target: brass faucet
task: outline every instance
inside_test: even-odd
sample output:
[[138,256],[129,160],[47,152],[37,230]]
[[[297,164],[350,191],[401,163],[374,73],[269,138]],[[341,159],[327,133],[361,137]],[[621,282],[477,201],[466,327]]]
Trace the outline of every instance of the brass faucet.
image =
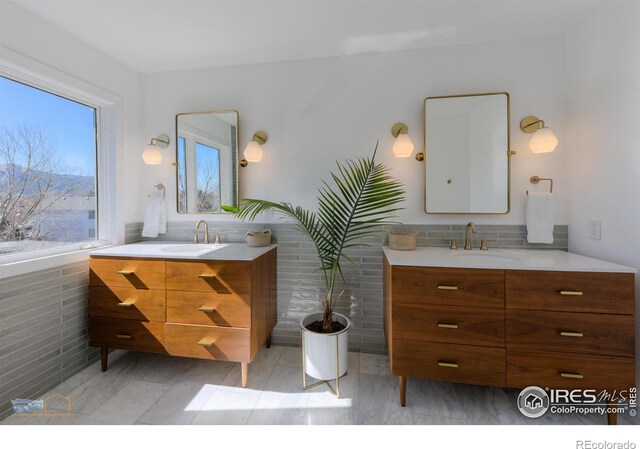
[[216,231],[215,244],[217,245],[221,244],[221,238],[219,233],[217,232]]
[[476,233],[476,224],[473,222],[469,222],[466,226],[466,233],[464,249],[467,250],[472,250],[472,244],[470,236],[470,230],[474,233]]
[[193,238],[193,243],[198,245],[199,241],[197,233],[201,224],[204,224],[205,228],[204,235],[204,241],[205,245],[210,243],[209,238],[209,232],[208,223],[204,220],[199,220],[196,225],[195,230],[195,234]]

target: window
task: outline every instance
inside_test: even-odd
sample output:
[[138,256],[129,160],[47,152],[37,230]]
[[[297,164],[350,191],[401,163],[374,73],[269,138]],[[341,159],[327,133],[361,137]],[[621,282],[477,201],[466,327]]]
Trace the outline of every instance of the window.
[[96,217],[97,201],[96,167],[97,131],[97,108],[0,76],[0,256],[12,253],[42,250],[95,240],[98,221]]

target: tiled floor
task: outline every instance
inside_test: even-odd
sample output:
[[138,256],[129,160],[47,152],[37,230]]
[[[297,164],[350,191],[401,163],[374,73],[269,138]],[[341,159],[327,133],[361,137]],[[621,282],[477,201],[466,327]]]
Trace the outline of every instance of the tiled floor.
[[[601,416],[549,415],[539,419],[527,419],[515,407],[517,391],[414,379],[408,379],[407,407],[399,406],[397,380],[390,375],[386,356],[357,353],[349,353],[349,374],[340,380],[341,398],[337,400],[324,386],[303,392],[301,386],[300,348],[274,347],[261,351],[249,368],[249,386],[241,389],[239,364],[170,357],[158,355],[117,351],[110,356],[109,371],[101,373],[98,362],[52,390],[45,397],[57,393],[71,398],[71,416],[9,416],[1,424],[329,424],[606,424],[606,418]],[[626,424],[626,420],[619,418],[620,424]]]

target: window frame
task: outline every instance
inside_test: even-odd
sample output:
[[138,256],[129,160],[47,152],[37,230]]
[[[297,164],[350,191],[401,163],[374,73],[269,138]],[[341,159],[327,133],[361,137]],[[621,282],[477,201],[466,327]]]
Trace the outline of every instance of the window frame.
[[0,46],[0,75],[7,78],[64,98],[84,104],[95,109],[96,137],[96,221],[97,233],[95,241],[69,244],[54,248],[16,253],[0,256],[0,278],[3,278],[53,267],[88,259],[88,246],[94,247],[112,244],[120,244],[124,242],[124,215],[116,204],[123,204],[124,198],[122,185],[123,175],[122,149],[123,145],[122,126],[122,101],[120,97],[102,89]]

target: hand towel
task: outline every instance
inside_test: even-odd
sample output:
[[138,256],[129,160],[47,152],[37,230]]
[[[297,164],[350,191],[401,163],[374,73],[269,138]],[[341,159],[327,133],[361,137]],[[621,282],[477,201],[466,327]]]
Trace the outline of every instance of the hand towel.
[[553,194],[546,192],[529,192],[526,203],[526,217],[527,239],[528,243],[545,243],[549,244],[553,243],[554,215]]
[[166,233],[166,207],[162,191],[155,191],[150,196],[147,205],[142,233],[142,237],[149,237],[156,238],[161,233]]

